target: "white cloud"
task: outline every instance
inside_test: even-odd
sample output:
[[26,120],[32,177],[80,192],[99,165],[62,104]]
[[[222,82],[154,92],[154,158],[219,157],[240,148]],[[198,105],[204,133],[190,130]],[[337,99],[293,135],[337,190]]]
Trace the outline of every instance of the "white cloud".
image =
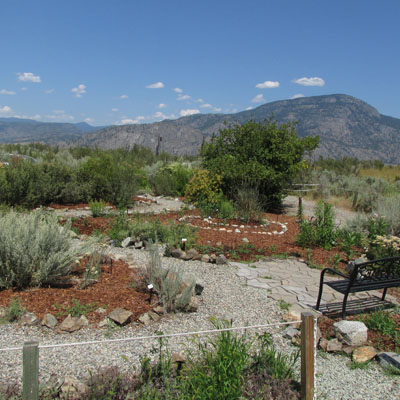
[[0,105],[0,113],[7,113],[11,112],[11,107],[7,106],[6,106],[1,107]]
[[36,120],[40,120],[42,117],[38,114],[36,114],[32,116],[22,115],[12,115],[13,118],[26,119]]
[[128,99],[129,96],[125,94],[124,94],[119,97],[119,98],[125,100],[123,99]]
[[184,100],[188,100],[192,97],[188,95],[184,95],[180,94],[177,99],[177,100],[181,101]]
[[121,121],[117,121],[116,124],[119,125],[137,124],[146,119],[144,116],[139,116],[134,119],[126,117],[122,117],[122,119]]
[[7,95],[14,95],[17,93],[13,91],[9,91],[5,89],[1,89],[3,90],[0,90],[0,94]]
[[156,82],[152,84],[146,86],[146,88],[153,89],[159,89],[164,87],[164,83],[160,82]]
[[280,83],[277,81],[264,81],[266,82],[256,84],[256,86],[255,87],[260,89],[273,88],[279,87]]
[[53,110],[53,114],[46,115],[42,118],[57,122],[74,121],[75,119],[75,117],[71,115],[67,114],[66,114],[64,110]]
[[263,96],[263,94],[259,94],[255,96],[251,101],[254,103],[259,103],[264,102],[266,101]]
[[203,103],[204,103],[204,100],[201,98],[200,98],[196,100],[198,101],[196,102]]
[[26,82],[40,83],[41,81],[41,77],[30,72],[25,72],[23,73],[17,73],[18,77],[18,80]]
[[312,77],[308,78],[304,77],[294,80],[293,81],[293,82],[303,86],[323,86],[325,85],[325,81],[322,78],[318,77]]
[[305,97],[304,94],[298,93],[300,94],[296,94],[291,97],[291,99],[295,99]]
[[21,91],[26,91],[29,89],[27,87],[23,87],[22,86]]
[[118,108],[112,108],[111,112],[112,111],[113,112],[117,112],[118,110]]
[[254,107],[250,106],[245,109],[248,111],[254,109],[252,108]]
[[86,93],[86,87],[84,84],[80,84],[75,88],[74,88],[70,90],[74,93],[74,97],[75,97],[79,98],[83,96],[82,95]]
[[175,91],[177,93],[183,93],[183,90],[180,88],[174,88],[173,91]]
[[202,108],[212,108],[214,107],[210,104],[206,103],[199,106]]
[[221,112],[222,110],[222,108],[218,107],[213,107],[213,111],[217,112]]
[[46,95],[47,94],[51,94],[55,92],[55,89],[47,89],[49,90],[45,90]]
[[161,102],[158,106],[158,108],[163,109],[161,108],[165,108],[168,106],[166,104],[162,103]]
[[85,122],[89,124],[93,123],[95,120],[93,118],[87,117],[89,118],[85,118],[84,121]]
[[196,109],[183,109],[180,111],[180,115],[183,116],[188,116],[198,114],[200,113],[200,110]]

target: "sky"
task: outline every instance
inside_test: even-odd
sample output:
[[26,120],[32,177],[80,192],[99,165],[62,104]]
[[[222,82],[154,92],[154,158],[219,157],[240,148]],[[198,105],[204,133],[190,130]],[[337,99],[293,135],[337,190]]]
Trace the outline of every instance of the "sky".
[[380,113],[400,118],[400,0],[246,0],[181,0],[23,0],[0,0],[0,117],[14,117],[56,122],[86,122],[95,126],[136,123],[148,123],[200,113],[232,113],[256,107],[265,103],[304,96],[312,96],[341,93],[357,97],[375,107]]

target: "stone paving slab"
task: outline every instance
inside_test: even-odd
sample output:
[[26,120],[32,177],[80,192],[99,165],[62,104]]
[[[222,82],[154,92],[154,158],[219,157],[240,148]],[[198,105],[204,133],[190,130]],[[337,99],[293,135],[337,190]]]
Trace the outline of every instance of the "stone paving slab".
[[[237,275],[247,279],[247,285],[267,290],[267,296],[276,300],[282,300],[291,304],[302,310],[315,307],[318,295],[320,280],[320,270],[312,269],[302,260],[291,258],[283,260],[277,259],[271,259],[250,264],[231,262],[230,264],[238,268]],[[326,285],[325,285],[322,296],[322,302],[321,306],[327,305],[331,302],[342,302],[343,296]],[[380,293],[376,291],[351,294],[348,299],[362,299],[374,296],[381,297]],[[391,296],[387,295],[387,300],[391,302],[397,303],[396,299]],[[334,277],[326,276],[326,281],[338,279]]]

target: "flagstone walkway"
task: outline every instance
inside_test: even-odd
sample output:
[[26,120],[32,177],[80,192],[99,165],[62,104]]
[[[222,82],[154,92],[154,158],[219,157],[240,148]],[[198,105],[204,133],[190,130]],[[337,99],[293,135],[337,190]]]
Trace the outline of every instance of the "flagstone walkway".
[[[229,262],[238,268],[236,275],[247,278],[247,285],[258,288],[266,289],[268,293],[268,297],[278,300],[282,300],[294,306],[291,307],[300,311],[315,307],[318,295],[321,271],[317,269],[312,269],[303,261],[293,258],[286,259],[277,259],[265,260],[247,264],[236,262]],[[321,310],[330,309],[325,305],[334,304],[341,304],[343,299],[342,295],[325,285],[323,290]],[[348,300],[355,299],[359,300],[381,295],[376,291],[366,292],[351,294]],[[326,275],[325,280],[334,280],[339,278]],[[386,300],[396,303],[396,301],[393,297],[388,295]]]

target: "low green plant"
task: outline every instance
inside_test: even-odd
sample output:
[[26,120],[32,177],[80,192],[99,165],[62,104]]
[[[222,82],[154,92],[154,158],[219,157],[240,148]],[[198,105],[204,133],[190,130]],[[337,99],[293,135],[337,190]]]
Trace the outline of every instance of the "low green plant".
[[227,200],[222,200],[219,206],[218,217],[224,219],[233,219],[235,216],[235,209],[231,202]]
[[348,363],[349,368],[353,370],[356,369],[366,370],[367,369],[370,367],[370,362],[364,362],[350,361],[352,362]]
[[281,309],[281,310],[288,311],[291,305],[291,304],[283,300],[280,300],[278,303],[278,304]]
[[97,309],[98,307],[97,303],[96,302],[92,303],[82,304],[79,299],[74,299],[73,297],[72,301],[72,305],[68,306],[69,305],[60,305],[56,303],[54,304],[55,308],[59,309],[60,310],[57,314],[60,316],[64,316],[69,314],[73,317],[79,317],[83,315],[86,316],[91,312]]
[[56,281],[59,277],[67,275],[72,271],[73,264],[82,249],[72,246],[72,241],[70,233],[70,221],[61,227],[55,215],[49,215],[40,210],[27,214],[21,214],[11,211],[0,218],[0,288],[22,288],[39,286],[51,284]]
[[8,307],[7,306],[5,314],[2,321],[6,322],[14,322],[20,318],[24,314],[25,310],[25,308],[23,307],[21,299],[18,297],[14,297],[10,299]]
[[92,216],[92,217],[96,218],[104,215],[105,207],[105,202],[104,204],[103,200],[92,200],[90,201],[89,202],[89,206]]
[[103,252],[95,251],[90,256],[84,271],[82,281],[79,288],[83,289],[95,282],[100,278],[101,272],[101,264],[104,256]]

